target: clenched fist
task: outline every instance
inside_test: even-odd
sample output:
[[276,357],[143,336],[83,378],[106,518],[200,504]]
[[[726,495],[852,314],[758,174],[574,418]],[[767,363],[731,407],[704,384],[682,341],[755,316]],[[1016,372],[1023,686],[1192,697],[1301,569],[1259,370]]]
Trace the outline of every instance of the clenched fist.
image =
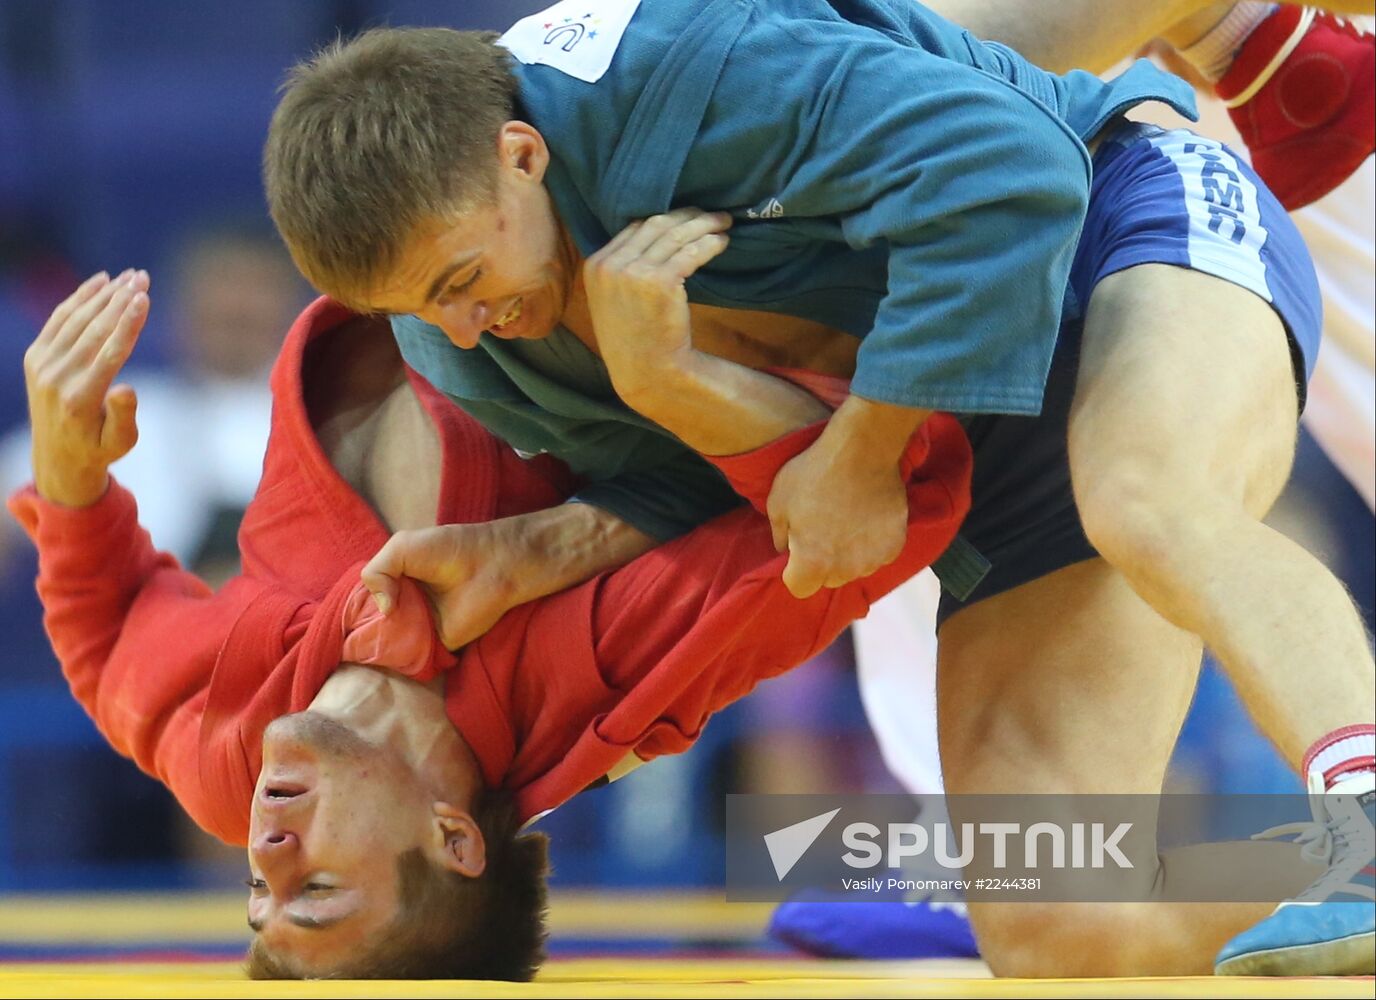
[[599,351],[620,396],[630,398],[667,367],[672,367],[683,353],[691,350],[692,342],[685,280],[729,245],[725,230],[732,224],[730,215],[685,208],[630,224],[583,264],[583,279]]

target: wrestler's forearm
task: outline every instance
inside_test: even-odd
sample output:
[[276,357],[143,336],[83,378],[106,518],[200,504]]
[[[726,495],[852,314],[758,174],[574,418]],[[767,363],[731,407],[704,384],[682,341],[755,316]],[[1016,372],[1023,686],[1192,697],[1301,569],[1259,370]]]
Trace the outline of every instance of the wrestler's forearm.
[[527,557],[513,563],[514,603],[524,603],[568,588],[591,578],[604,571],[622,566],[659,544],[654,537],[634,527],[614,514],[588,503],[565,503],[560,506],[508,519],[519,532],[517,544]]
[[835,412],[818,442],[818,446],[885,468],[895,467],[916,430],[933,411],[879,402],[851,394]]
[[622,394],[626,402],[644,416],[671,431],[693,449],[704,455],[732,455],[752,450],[830,415],[827,407],[805,391],[774,376],[694,350],[684,352],[671,364],[662,365],[653,377],[640,380],[634,388]]
[[34,462],[34,484],[36,492],[45,500],[63,507],[78,509],[91,506],[103,497],[109,488],[108,466],[95,466],[65,469],[43,466]]
[[361,571],[360,578],[384,616],[393,615],[400,603],[402,577],[409,577],[426,588],[437,617],[438,633],[446,649],[457,649],[485,633],[510,609],[565,589],[628,562],[654,546],[656,540],[612,514],[588,503],[567,503],[554,508],[473,524],[450,524],[397,532]]

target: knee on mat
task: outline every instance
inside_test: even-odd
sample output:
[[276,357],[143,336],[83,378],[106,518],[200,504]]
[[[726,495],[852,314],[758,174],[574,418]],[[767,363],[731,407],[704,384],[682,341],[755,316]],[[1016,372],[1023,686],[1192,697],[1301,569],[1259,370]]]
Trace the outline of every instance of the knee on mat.
[[1059,904],[1013,903],[970,907],[981,956],[996,976],[1008,978],[1109,978],[1149,974],[1131,946],[1136,939],[1130,918],[1109,905],[1089,903]]

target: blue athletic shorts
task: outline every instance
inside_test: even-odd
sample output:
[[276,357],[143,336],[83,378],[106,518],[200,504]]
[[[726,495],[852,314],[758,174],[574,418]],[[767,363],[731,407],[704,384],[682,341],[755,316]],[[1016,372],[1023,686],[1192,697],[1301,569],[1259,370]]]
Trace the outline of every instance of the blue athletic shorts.
[[1320,294],[1308,251],[1286,212],[1249,166],[1222,144],[1187,132],[1122,121],[1110,129],[1094,156],[1094,176],[1088,214],[1072,270],[1063,322],[1040,417],[976,416],[964,421],[975,451],[972,507],[961,533],[992,563],[988,573],[964,602],[943,591],[938,623],[965,607],[1072,564],[1098,556],[1083,532],[1073,499],[1066,446],[1069,410],[1074,392],[1085,308],[1098,281],[1111,274],[1144,263],[1168,264],[1211,274],[1247,288],[1271,304],[1288,329],[1300,406],[1317,357],[1322,323]]

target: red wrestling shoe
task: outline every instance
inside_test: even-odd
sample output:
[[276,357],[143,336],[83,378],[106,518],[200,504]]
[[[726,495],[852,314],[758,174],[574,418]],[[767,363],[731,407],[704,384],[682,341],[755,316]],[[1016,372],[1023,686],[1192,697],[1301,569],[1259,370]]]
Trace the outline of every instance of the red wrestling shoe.
[[1252,154],[1253,166],[1287,209],[1294,210],[1315,201],[1343,182],[1373,152],[1376,136],[1376,37],[1341,17],[1283,3],[1247,39],[1216,88]]

